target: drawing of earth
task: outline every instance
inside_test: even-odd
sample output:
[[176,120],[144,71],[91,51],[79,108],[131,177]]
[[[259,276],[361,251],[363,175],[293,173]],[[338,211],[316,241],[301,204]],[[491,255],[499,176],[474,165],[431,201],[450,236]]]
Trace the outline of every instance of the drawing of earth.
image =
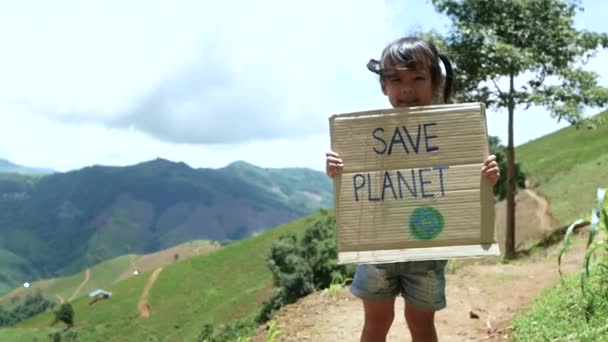
[[444,227],[444,219],[439,210],[431,206],[423,206],[415,209],[410,216],[410,229],[415,238],[419,240],[431,240],[436,238],[442,231]]

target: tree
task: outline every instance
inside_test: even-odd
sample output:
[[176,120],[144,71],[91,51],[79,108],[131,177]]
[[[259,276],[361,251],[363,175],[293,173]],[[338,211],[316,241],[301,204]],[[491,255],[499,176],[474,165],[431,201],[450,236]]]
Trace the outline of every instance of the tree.
[[349,265],[338,265],[338,259],[335,232],[335,217],[328,216],[323,219],[318,220],[311,226],[306,231],[300,242],[303,257],[307,261],[311,268],[313,273],[313,283],[316,290],[321,289],[328,288],[336,278],[341,277],[350,273]]
[[53,323],[50,325],[53,325],[60,321],[65,323],[69,329],[70,328],[73,327],[74,321],[74,311],[72,306],[68,303],[65,303],[60,306],[58,310],[54,312],[55,314],[55,319]]
[[302,257],[301,249],[298,245],[298,239],[294,234],[290,233],[281,237],[271,245],[270,251],[267,260],[268,266],[273,274],[274,283],[279,289],[280,296],[285,304],[292,303],[298,299],[308,294],[312,293],[315,289],[313,281],[313,272],[309,264],[306,259]]
[[[608,34],[575,29],[574,18],[577,11],[583,11],[580,1],[552,0],[527,1],[523,0],[432,0],[437,12],[446,14],[453,24],[452,30],[443,39],[450,56],[455,63],[456,100],[464,102],[477,101],[485,103],[488,108],[508,109],[507,178],[507,223],[505,260],[514,258],[515,226],[515,180],[513,129],[514,111],[519,107],[526,109],[533,105],[545,107],[557,121],[564,120],[577,127],[585,122],[592,127],[598,123],[595,119],[582,117],[582,110],[585,106],[600,107],[608,103],[608,89],[597,86],[597,73],[584,70],[583,66],[602,48],[608,48]],[[507,86],[499,84],[504,77],[508,82]],[[523,77],[530,77],[525,83],[518,80]]]

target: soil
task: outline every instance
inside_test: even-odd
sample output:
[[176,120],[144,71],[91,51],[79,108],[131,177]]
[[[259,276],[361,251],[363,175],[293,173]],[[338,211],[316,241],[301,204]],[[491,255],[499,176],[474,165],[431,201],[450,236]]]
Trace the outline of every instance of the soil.
[[151,309],[148,300],[149,292],[156,281],[159,275],[162,270],[162,267],[156,269],[151,275],[146,284],[140,296],[138,307],[138,312],[140,317],[148,318],[151,314]]

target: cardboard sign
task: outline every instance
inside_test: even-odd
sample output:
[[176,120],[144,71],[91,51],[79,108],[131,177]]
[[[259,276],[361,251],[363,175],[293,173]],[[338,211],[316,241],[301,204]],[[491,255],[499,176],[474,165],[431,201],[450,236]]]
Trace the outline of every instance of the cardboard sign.
[[500,255],[494,234],[494,208],[492,186],[481,174],[481,167],[489,153],[485,111],[485,106],[478,102],[372,111],[335,115],[330,118],[331,148],[344,160],[344,172],[334,179],[334,187],[337,228],[338,263],[380,263]]

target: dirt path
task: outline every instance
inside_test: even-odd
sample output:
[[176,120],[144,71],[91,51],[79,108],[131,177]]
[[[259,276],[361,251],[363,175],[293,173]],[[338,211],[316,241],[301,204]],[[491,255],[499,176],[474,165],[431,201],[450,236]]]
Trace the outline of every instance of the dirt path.
[[63,304],[65,301],[65,300],[61,295],[57,294],[56,293],[56,297],[59,301],[59,304]]
[[536,211],[537,215],[537,219],[538,219],[542,227],[551,227],[553,222],[553,218],[550,214],[549,209],[550,206],[548,201],[544,198],[539,195],[535,192],[529,189],[522,190],[529,196],[535,200],[539,205]]
[[69,298],[68,301],[71,301],[76,298],[76,297],[88,282],[90,278],[90,269],[87,268],[85,271],[85,277],[83,281],[81,283],[74,291]]
[[152,273],[145,286],[140,297],[138,305],[138,312],[140,317],[150,317],[151,311],[148,301],[149,292],[156,281],[159,275],[163,268],[158,268]]
[[[448,304],[447,308],[437,313],[436,322],[440,341],[473,341],[483,339],[487,341],[505,341],[504,334],[497,333],[503,331],[508,335],[511,320],[519,313],[527,309],[541,289],[555,284],[560,280],[557,264],[557,256],[558,246],[553,246],[536,254],[509,264],[497,264],[486,261],[477,263],[467,260],[452,273],[446,274],[447,282],[446,292]],[[363,321],[363,312],[361,302],[349,292],[346,287],[331,295],[326,291],[313,294],[283,309],[275,318],[281,333],[276,341],[358,341]],[[571,274],[580,269],[584,253],[584,243],[585,235],[579,232],[574,238],[575,242],[563,259],[562,270],[565,274]],[[399,298],[395,306],[395,319],[389,332],[388,341],[410,341],[410,336],[402,313],[404,309],[403,299]],[[545,200],[530,191],[528,195],[536,200],[538,219],[548,223],[551,218],[547,214],[548,205]],[[265,341],[266,332],[263,327],[252,341],[260,342]],[[494,334],[498,336],[487,339]]]

